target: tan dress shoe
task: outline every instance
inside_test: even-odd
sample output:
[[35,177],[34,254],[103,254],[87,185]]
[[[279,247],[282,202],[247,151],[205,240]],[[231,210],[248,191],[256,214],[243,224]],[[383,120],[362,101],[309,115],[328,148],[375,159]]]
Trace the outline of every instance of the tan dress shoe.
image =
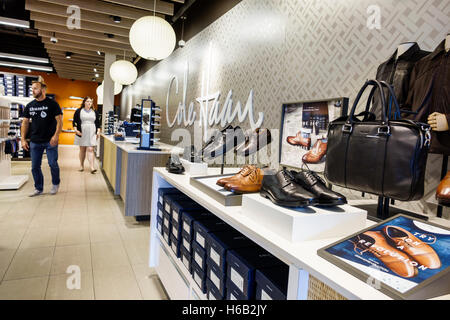
[[421,265],[431,269],[439,269],[441,266],[441,262],[437,254],[432,247],[422,241],[416,237],[408,231],[400,227],[396,226],[385,226],[382,231],[385,237],[398,249],[404,252],[410,256]]
[[230,182],[225,185],[225,189],[238,194],[259,192],[261,188],[264,174],[264,171],[258,168],[253,168],[255,169],[251,171],[246,175],[241,178],[241,179]]
[[[358,241],[355,245],[355,251],[361,255],[368,251],[381,261],[385,266],[398,275],[405,278],[411,278],[417,276],[418,270],[413,264],[413,262],[407,254],[389,245],[383,235],[377,231],[367,231],[360,235]],[[356,251],[356,247],[365,249],[360,252]]]
[[450,171],[448,171],[446,175],[442,181],[440,183],[436,191],[436,198],[439,202],[439,204],[450,206]]
[[306,138],[302,137],[302,135],[301,131],[297,133],[296,136],[288,136],[287,138],[287,142],[292,145],[297,145],[305,148],[309,150],[311,146],[311,138]]
[[320,140],[317,140],[312,149],[302,157],[303,162],[306,163],[314,164],[319,163],[326,154],[327,148],[327,142],[323,142],[322,139],[318,139]]
[[232,182],[236,180],[240,180],[241,179],[252,171],[256,169],[256,167],[252,165],[246,165],[235,175],[230,177],[224,178],[219,179],[216,183],[218,185],[222,187],[224,187],[227,183]]

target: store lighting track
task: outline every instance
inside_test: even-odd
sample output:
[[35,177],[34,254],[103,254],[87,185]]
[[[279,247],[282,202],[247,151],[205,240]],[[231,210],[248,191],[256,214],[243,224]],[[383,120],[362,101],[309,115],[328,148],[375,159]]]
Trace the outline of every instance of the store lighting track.
[[78,100],[84,100],[84,98],[80,97],[73,96],[69,96],[69,99]]
[[30,28],[30,24],[29,21],[15,19],[4,17],[0,17],[0,25],[4,25],[16,27],[26,28]]
[[19,63],[11,62],[0,61],[0,66],[12,67],[17,68],[28,69],[32,70],[45,71],[49,72],[53,71],[53,68],[52,67],[44,66],[40,66],[27,64],[23,64]]
[[0,58],[4,58],[18,60],[31,62],[44,63],[49,63],[49,59],[45,58],[29,56],[14,54],[0,52]]

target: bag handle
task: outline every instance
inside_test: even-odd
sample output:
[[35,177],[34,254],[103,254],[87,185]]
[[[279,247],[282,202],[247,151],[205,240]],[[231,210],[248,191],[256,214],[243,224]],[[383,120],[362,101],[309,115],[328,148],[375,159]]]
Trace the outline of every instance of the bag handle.
[[[398,115],[399,118],[401,118],[400,109],[393,87],[385,81],[380,81],[380,84],[385,87],[387,87],[390,94],[389,95],[389,101],[391,101],[391,98],[396,110],[395,114]],[[390,112],[389,114],[388,118],[390,116]]]
[[360,90],[355,101],[353,105],[349,116],[346,122],[343,126],[342,131],[345,133],[351,133],[353,129],[353,125],[354,121],[353,118],[358,104],[363,94],[368,87],[371,86],[379,89],[380,96],[382,108],[382,126],[386,126],[387,122],[386,115],[386,106],[385,97],[383,93],[383,88],[380,82],[376,80],[367,80],[363,86]]

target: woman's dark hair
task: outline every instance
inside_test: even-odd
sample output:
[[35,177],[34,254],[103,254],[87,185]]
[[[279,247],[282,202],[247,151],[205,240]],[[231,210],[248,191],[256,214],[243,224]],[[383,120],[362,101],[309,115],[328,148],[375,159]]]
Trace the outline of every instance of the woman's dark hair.
[[88,99],[92,100],[92,107],[90,107],[94,110],[95,110],[94,107],[94,103],[93,103],[94,101],[91,97],[87,96],[83,99],[83,100],[81,104],[81,108],[84,108],[85,107],[85,103]]

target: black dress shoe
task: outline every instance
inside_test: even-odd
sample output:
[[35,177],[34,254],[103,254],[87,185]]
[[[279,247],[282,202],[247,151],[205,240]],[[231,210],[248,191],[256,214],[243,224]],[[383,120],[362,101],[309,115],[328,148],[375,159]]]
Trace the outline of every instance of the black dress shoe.
[[203,150],[203,157],[207,159],[212,159],[222,155],[235,148],[237,144],[238,140],[239,133],[243,139],[244,134],[241,128],[238,125],[237,127],[225,130],[227,131],[222,130],[217,139]]
[[267,129],[263,129],[259,128],[254,131],[249,131],[245,138],[245,141],[236,147],[235,151],[237,155],[242,155],[246,157],[258,151],[265,146],[271,143],[271,132]]
[[178,174],[182,174],[185,170],[185,169],[179,160],[179,157],[176,155],[171,155],[173,156],[169,156],[169,158],[167,161],[166,166],[166,170],[170,173]]
[[204,154],[206,149],[211,148],[211,146],[217,139],[221,139],[223,133],[229,130],[230,130],[234,128],[230,125],[228,125],[228,126],[219,132],[222,134],[216,134],[212,135],[208,141],[206,142],[201,150],[201,154],[203,155]]
[[305,189],[315,195],[317,201],[317,205],[330,206],[346,204],[347,202],[346,198],[342,195],[327,188],[326,184],[318,174],[312,171],[302,171],[298,172],[292,171],[291,172],[295,179],[295,181]]
[[292,207],[302,207],[315,205],[316,201],[314,195],[302,188],[300,185],[296,184],[294,178],[288,170],[282,170],[275,174],[265,174],[262,181],[262,186],[260,191],[260,195],[271,200],[274,203],[281,206]]
[[201,157],[193,144],[189,147],[185,147],[184,149],[183,158],[184,159],[193,163],[200,163],[201,161]]

